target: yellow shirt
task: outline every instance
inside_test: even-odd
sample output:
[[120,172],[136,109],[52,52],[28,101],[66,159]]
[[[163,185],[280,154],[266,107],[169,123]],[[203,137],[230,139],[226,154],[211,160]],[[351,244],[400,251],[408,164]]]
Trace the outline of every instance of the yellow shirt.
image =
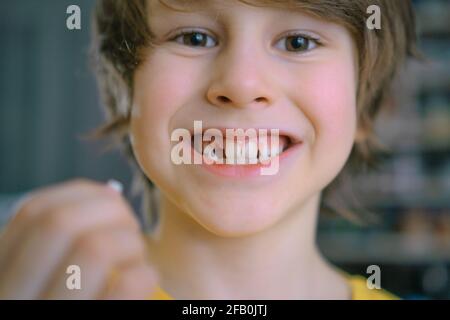
[[[355,276],[347,276],[348,282],[350,286],[352,294],[352,300],[396,300],[400,298],[384,290],[380,289],[369,289],[367,286],[366,279],[361,276],[357,275]],[[150,298],[152,300],[173,300],[173,298],[163,290],[158,287],[156,291]]]
[[382,289],[368,289],[366,279],[362,276],[356,275],[358,276],[348,276],[348,280],[352,293],[352,300],[399,300],[400,298],[394,295],[389,292]]

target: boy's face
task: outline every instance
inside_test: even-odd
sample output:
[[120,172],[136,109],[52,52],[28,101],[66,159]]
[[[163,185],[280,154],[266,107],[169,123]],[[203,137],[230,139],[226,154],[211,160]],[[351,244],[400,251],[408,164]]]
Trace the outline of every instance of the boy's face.
[[[147,51],[144,61],[135,73],[131,130],[134,151],[141,167],[147,175],[173,203],[204,227],[217,235],[236,236],[258,232],[273,225],[290,212],[316,198],[341,170],[349,155],[354,142],[356,122],[357,54],[350,34],[344,27],[287,9],[250,6],[237,1],[194,1],[203,4],[191,12],[176,12],[154,0],[149,2],[149,25],[156,38],[157,45]],[[171,133],[178,128],[192,129],[195,120],[201,120],[204,128],[257,128],[277,129],[292,140],[302,141],[279,161],[278,174],[265,176],[223,176],[206,169],[203,165],[175,165],[171,159],[171,151],[176,142],[171,142]],[[192,33],[185,36],[179,34],[184,31]]]

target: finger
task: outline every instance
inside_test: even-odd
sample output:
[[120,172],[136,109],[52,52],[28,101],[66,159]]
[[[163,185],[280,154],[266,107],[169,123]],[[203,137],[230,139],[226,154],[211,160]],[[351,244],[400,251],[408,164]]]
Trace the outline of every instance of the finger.
[[[96,231],[82,237],[75,243],[71,251],[59,266],[48,286],[39,296],[45,299],[93,299],[98,296],[107,282],[110,271],[123,265],[137,263],[142,263],[146,260],[145,253],[145,248],[142,240],[138,234],[132,232],[120,230],[104,230],[100,232]],[[70,290],[67,285],[67,280],[69,276],[66,272],[69,265],[74,265],[79,266],[81,272],[80,277],[81,289]]]
[[[26,231],[29,227],[33,225],[40,215],[45,214],[51,208],[63,203],[78,202],[86,198],[102,192],[107,192],[111,193],[110,189],[105,188],[105,186],[98,183],[83,179],[78,179],[72,181],[43,188],[28,194],[25,198],[21,200],[17,207],[17,211],[2,234],[0,250],[0,268],[4,263],[9,260],[11,254],[15,253],[15,246]],[[2,270],[0,269],[0,275]]]
[[157,284],[157,277],[155,271],[151,266],[144,264],[135,264],[124,268],[120,269],[112,286],[106,290],[104,294],[100,295],[100,299],[115,300],[142,300],[147,299],[152,295],[156,288]]
[[14,252],[0,272],[0,297],[14,296],[19,299],[34,296],[40,291],[55,269],[66,251],[70,248],[71,243],[78,237],[80,233],[87,232],[103,227],[119,227],[139,232],[139,227],[136,221],[132,219],[132,215],[120,201],[108,198],[108,202],[103,199],[94,199],[84,200],[78,203],[64,204],[63,208],[52,208],[37,221],[35,226],[31,226],[31,230],[27,231],[20,243],[10,245],[10,249]]

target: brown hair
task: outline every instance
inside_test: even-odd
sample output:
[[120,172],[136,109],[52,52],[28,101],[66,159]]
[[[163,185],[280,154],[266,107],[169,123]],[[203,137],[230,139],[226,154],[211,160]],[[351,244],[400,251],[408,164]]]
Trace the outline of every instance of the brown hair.
[[[357,138],[346,168],[349,169],[374,164],[374,151],[380,148],[373,131],[374,120],[383,105],[383,101],[388,93],[393,79],[400,66],[408,56],[418,56],[415,47],[416,38],[414,17],[411,2],[407,0],[398,1],[386,0],[324,0],[320,1],[310,0],[239,0],[248,4],[301,9],[313,15],[345,26],[351,33],[359,51],[359,79],[357,95],[357,112],[358,126],[360,134]],[[112,135],[118,138],[125,152],[135,164],[135,159],[128,139],[127,128],[130,114],[134,72],[141,62],[141,49],[151,47],[152,35],[147,19],[147,7],[146,0],[98,0],[94,14],[93,53],[94,63],[103,100],[107,108],[109,121],[96,132],[100,135]],[[371,30],[366,27],[367,9],[371,5],[378,5],[381,11],[382,28]],[[188,10],[192,2],[188,0],[158,0],[178,10]],[[346,210],[340,210],[341,214]]]

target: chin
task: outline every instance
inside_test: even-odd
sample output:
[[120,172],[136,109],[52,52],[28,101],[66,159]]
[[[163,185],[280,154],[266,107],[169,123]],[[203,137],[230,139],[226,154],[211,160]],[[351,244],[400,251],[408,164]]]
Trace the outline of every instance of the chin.
[[273,204],[262,201],[244,201],[236,199],[223,199],[217,202],[213,205],[206,205],[203,203],[193,204],[192,209],[188,212],[196,212],[190,216],[204,228],[215,235],[223,237],[239,237],[252,235],[268,229],[281,219],[284,211]]

